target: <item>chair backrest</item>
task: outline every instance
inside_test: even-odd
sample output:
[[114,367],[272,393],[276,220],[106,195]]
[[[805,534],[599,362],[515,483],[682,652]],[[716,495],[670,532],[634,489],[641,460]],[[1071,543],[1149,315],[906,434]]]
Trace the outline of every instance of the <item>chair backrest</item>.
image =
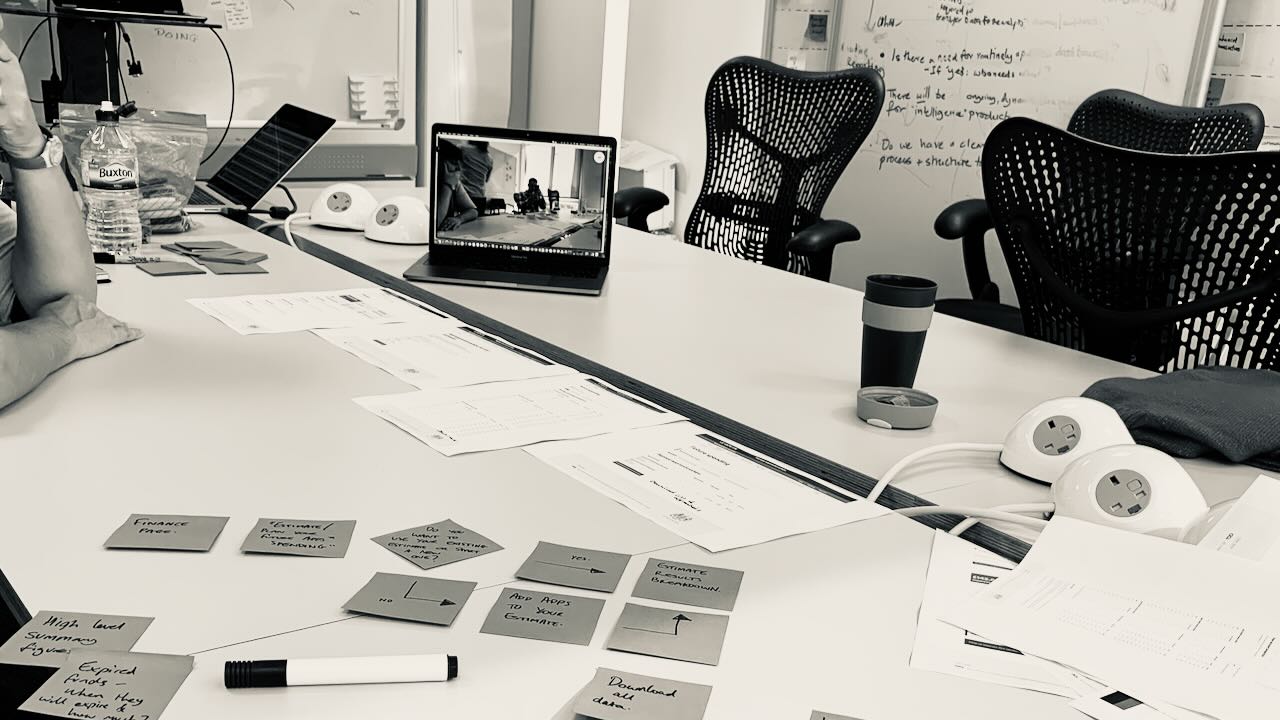
[[1209,365],[1280,369],[1280,166],[1280,153],[1236,153],[1217,155],[1171,155],[1140,152],[1094,142],[1033,120],[1014,117],[992,130],[983,153],[983,176],[986,199],[1017,290],[1027,335],[1159,371]]
[[882,77],[873,69],[857,68],[831,72],[805,72],[792,70],[758,58],[738,57],[721,64],[708,83],[705,104],[707,155],[702,188],[685,228],[685,242],[770,266],[808,274],[808,261],[788,252],[785,244],[796,232],[817,222],[832,188],[878,119],[885,95]]
[[1265,128],[1264,113],[1255,104],[1243,103],[1201,108],[1176,106],[1158,102],[1129,91],[1110,89],[1095,93],[1080,104],[1070,119],[1068,130],[1085,138],[1130,149],[1169,154],[1209,154],[1258,150]]

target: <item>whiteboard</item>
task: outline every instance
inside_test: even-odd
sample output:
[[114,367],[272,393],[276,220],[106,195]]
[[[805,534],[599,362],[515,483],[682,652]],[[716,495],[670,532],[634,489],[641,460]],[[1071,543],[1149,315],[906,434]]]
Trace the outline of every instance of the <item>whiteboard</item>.
[[[287,101],[340,120],[346,126],[394,127],[396,123],[356,123],[349,108],[348,74],[382,74],[401,80],[401,117],[412,117],[412,75],[405,67],[413,62],[415,27],[413,0],[186,0],[184,7],[193,14],[207,15],[212,23],[228,23],[220,32],[230,51],[236,76],[235,127],[258,126]],[[145,74],[140,78],[125,77],[129,97],[141,105],[205,114],[211,127],[225,125],[230,107],[230,81],[222,48],[210,30],[164,26],[126,25]],[[239,12],[228,22],[226,15],[228,9]],[[127,59],[127,46],[121,53]]]
[[[839,246],[832,279],[859,288],[868,273],[897,272],[928,276],[942,285],[939,297],[968,297],[959,242],[947,243],[934,236],[931,225],[938,212],[953,201],[982,196],[980,156],[988,132],[1005,117],[1027,116],[1064,128],[1075,106],[1095,91],[1113,87],[1131,90],[1165,102],[1180,104],[1193,78],[1197,55],[1206,58],[1209,48],[1196,49],[1206,0],[843,0],[838,66],[874,66],[883,72],[887,93],[882,115],[827,204],[825,216],[849,219],[861,228],[863,240]],[[1015,298],[994,239],[988,247],[993,276],[1008,303]]]
[[1249,101],[1259,106],[1268,120],[1263,149],[1280,149],[1280,4],[1274,0],[1228,0],[1216,49],[1209,94],[1212,105]]

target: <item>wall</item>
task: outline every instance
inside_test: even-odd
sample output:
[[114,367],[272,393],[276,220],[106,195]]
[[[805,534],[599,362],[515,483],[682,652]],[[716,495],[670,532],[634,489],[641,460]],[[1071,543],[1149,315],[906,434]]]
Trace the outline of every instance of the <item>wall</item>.
[[533,10],[530,85],[529,125],[531,129],[595,134],[599,126],[601,92],[601,69],[604,46],[605,3],[594,0],[533,0]]
[[703,110],[706,85],[715,69],[726,60],[737,55],[760,55],[763,40],[765,0],[636,0],[631,3],[628,30],[626,82],[623,116],[623,138],[644,142],[678,157],[676,188],[676,235],[682,238],[685,221],[700,188],[705,164],[706,141]]

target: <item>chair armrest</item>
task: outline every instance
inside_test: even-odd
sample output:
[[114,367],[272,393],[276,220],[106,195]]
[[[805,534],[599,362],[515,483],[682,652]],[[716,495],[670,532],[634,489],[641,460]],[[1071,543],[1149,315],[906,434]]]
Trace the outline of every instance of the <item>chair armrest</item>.
[[956,202],[944,209],[935,220],[934,231],[941,238],[949,240],[960,239],[972,234],[984,234],[995,227],[985,200],[979,199],[970,199]]
[[618,218],[626,218],[636,215],[642,216],[659,210],[669,204],[669,198],[659,190],[643,187],[632,187],[619,190],[614,194],[614,215]]
[[834,251],[835,246],[841,243],[860,240],[860,230],[848,222],[837,220],[822,220],[801,230],[788,241],[787,248],[790,252],[806,257],[810,257],[827,255]]

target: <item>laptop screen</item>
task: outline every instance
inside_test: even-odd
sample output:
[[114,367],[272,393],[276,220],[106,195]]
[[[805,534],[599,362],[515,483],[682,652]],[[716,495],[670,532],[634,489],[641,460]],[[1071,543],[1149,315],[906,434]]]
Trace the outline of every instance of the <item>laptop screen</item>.
[[286,103],[228,160],[208,182],[209,187],[237,205],[251,208],[291,171],[334,124],[335,120]]
[[608,219],[607,207],[614,169],[613,148],[606,143],[594,144],[582,136],[557,141],[552,133],[541,139],[488,136],[478,127],[475,132],[437,132],[432,166],[435,174],[432,209],[435,228],[433,243],[472,249],[521,249],[541,254],[604,257],[607,245]]

